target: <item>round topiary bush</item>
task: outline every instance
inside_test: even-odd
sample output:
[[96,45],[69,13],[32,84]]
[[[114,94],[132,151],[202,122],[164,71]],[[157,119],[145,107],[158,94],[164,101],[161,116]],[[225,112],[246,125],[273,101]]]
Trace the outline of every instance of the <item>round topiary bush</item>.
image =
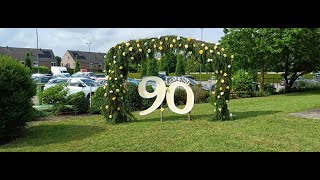
[[27,122],[33,119],[33,110],[31,98],[35,95],[36,91],[35,84],[32,82],[30,69],[27,68],[23,65],[10,57],[6,56],[0,55],[0,94],[0,144],[5,143],[15,138],[20,135]]

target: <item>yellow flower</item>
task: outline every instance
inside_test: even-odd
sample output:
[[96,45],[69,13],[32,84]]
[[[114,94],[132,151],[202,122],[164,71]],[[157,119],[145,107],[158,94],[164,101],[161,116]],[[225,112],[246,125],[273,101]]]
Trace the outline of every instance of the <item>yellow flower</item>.
[[158,60],[161,60],[161,58],[158,58]]
[[196,47],[196,44],[193,44],[194,47]]
[[215,80],[216,83],[218,83],[218,80]]
[[130,43],[126,43],[127,48],[129,45],[130,47]]
[[205,46],[205,50],[208,50],[208,46]]
[[224,51],[224,48],[221,48],[221,51]]
[[176,38],[175,40],[174,38],[172,42],[175,43],[176,42]]
[[161,45],[159,48],[160,52],[163,48]]
[[125,56],[126,54],[127,53],[123,52],[122,55]]
[[119,68],[120,70],[124,68],[122,67],[121,65]]
[[218,70],[215,70],[216,75],[218,72]]
[[123,89],[123,93],[126,93],[125,89],[124,91]]
[[199,54],[203,54],[203,50],[201,50],[200,49]]
[[120,50],[121,48],[120,44],[119,46],[118,46]]
[[221,112],[222,110],[222,108],[217,109]]
[[150,53],[151,53],[152,50],[150,48],[147,50],[149,54]]
[[170,48],[173,48],[173,44],[170,44]]
[[113,63],[116,64],[116,61],[114,59]]
[[99,108],[102,109],[102,107]]
[[136,42],[139,43],[139,39],[137,39]]
[[152,42],[156,41],[154,40],[156,39],[152,39]]
[[110,73],[111,71],[112,70],[107,71]]
[[114,73],[114,70],[112,70],[111,73]]
[[224,94],[224,92],[221,92],[220,95],[223,96]]
[[156,48],[156,45],[154,45],[154,48]]
[[213,91],[212,94],[215,94],[215,91]]
[[116,92],[120,92],[120,90],[118,89],[116,89]]
[[137,44],[138,49],[140,46],[140,44]]
[[116,44],[115,46],[112,47],[115,48],[116,48]]
[[206,45],[204,43],[200,45],[203,47]]
[[110,120],[112,117],[112,115],[109,115]]
[[[120,77],[123,78],[123,75],[121,73]],[[120,87],[121,87],[121,86],[120,85]]]
[[118,107],[117,110],[120,111],[120,107]]
[[231,55],[232,60],[234,57],[234,55]]
[[210,53],[213,53],[213,50],[210,50]]
[[107,110],[109,106],[107,105],[105,107]]
[[109,67],[110,66],[113,64],[109,63]]
[[161,108],[160,111],[163,112],[164,110],[164,108]]
[[107,93],[104,93],[105,98],[107,95]]
[[186,38],[188,39],[186,40],[190,42],[192,40],[190,38]]
[[168,37],[165,37],[165,40],[168,41]]
[[131,60],[134,60],[134,57],[131,57]]
[[139,52],[142,52],[142,49],[140,47]]
[[214,46],[215,51],[217,48],[217,46]]
[[188,45],[185,45],[186,50],[188,47]]
[[220,70],[220,74],[224,73],[222,72],[224,71]]
[[109,77],[109,80],[112,80],[112,77]]
[[179,47],[183,46],[181,45],[183,44],[179,44]]
[[220,52],[217,52],[218,55],[220,55]]
[[228,56],[225,54],[222,55],[226,58]]
[[191,55],[192,53],[192,51],[190,51],[187,53]]
[[164,42],[160,41],[160,45],[164,44],[162,43]]
[[223,80],[222,78],[221,83],[224,83],[224,79]]
[[134,49],[131,47],[130,46],[129,51],[132,51]]
[[226,89],[230,89],[229,85],[228,87],[227,85]]
[[223,76],[227,76],[227,73],[224,73]]
[[222,87],[219,88],[221,92],[223,89]]
[[116,97],[113,97],[112,99],[113,101],[116,100]]

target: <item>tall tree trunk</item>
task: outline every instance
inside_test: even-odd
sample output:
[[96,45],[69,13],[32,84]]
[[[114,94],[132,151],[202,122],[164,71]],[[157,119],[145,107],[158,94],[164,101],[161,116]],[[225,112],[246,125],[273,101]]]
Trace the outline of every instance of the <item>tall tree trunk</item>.
[[260,92],[263,93],[264,91],[264,72],[265,74],[264,69],[264,63],[262,63],[260,68],[261,68],[260,84]]

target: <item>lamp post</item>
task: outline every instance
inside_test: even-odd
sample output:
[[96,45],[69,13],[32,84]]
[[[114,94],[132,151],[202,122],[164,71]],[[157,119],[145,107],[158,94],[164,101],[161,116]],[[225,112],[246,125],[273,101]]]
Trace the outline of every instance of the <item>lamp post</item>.
[[[202,60],[200,57],[200,86],[202,84],[201,80],[202,82],[202,69],[201,71],[202,67],[201,68],[202,64]],[[201,30],[201,42],[203,38],[203,29],[205,28],[200,28]]]
[[38,70],[38,75],[39,73],[39,59],[38,54],[39,56],[38,42],[38,31],[36,27],[36,31],[37,45],[37,56]]
[[90,49],[90,45],[93,43],[89,42],[87,43],[86,43],[89,47],[89,72],[91,72],[91,65],[90,60],[91,62]]

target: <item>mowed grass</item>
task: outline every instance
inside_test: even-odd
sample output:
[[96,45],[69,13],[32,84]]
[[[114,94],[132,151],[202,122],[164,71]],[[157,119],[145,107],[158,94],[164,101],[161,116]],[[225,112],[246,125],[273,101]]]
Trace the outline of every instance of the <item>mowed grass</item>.
[[160,111],[158,110],[147,116],[140,116],[134,112],[139,121],[114,125],[107,124],[101,115],[74,117],[68,119],[61,117],[56,118],[52,121],[33,122],[28,125],[26,136],[8,144],[0,146],[0,151],[104,151],[204,151],[298,151],[320,151],[320,120],[307,119],[288,116],[288,113],[301,111],[320,107],[320,90],[306,93],[294,93],[286,95],[276,95],[268,97],[230,100],[230,110],[235,115],[235,119],[231,121],[209,121],[212,117],[212,106],[209,104],[199,104],[195,105],[192,111],[192,121],[188,121],[187,115],[180,115],[172,113],[167,107],[164,112],[164,122],[160,123]]

